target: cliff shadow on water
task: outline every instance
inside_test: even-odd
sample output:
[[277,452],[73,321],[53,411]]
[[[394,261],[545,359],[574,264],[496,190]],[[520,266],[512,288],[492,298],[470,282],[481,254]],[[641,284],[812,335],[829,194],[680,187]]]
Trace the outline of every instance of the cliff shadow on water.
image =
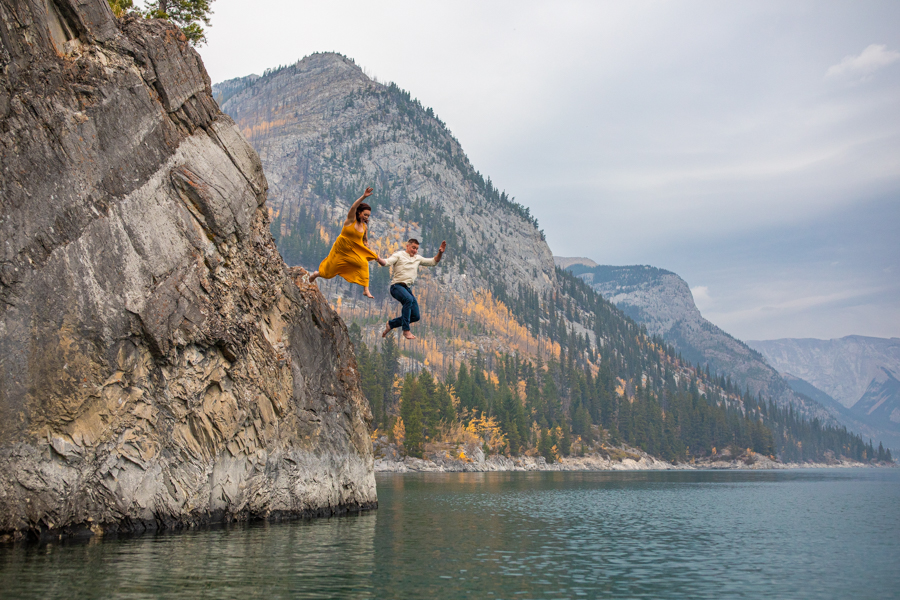
[[164,21],[114,17],[105,0],[0,1],[0,208],[0,539],[169,528],[254,518],[333,514],[376,507],[368,404],[361,393],[355,359],[345,326],[314,287],[294,282],[272,241],[265,201],[268,187],[259,158],[212,99],[209,79],[199,58],[178,29]]

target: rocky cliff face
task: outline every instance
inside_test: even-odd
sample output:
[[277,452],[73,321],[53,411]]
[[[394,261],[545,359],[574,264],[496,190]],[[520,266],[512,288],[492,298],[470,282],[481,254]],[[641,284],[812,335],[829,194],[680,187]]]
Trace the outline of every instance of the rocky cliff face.
[[343,324],[314,288],[294,285],[269,233],[265,179],[258,157],[228,117],[218,112],[202,62],[176,28],[159,21],[114,18],[105,0],[0,0],[0,240],[0,534],[10,536],[182,526],[226,519],[328,513],[372,507],[376,501],[367,403],[360,393],[352,350]]
[[797,395],[759,353],[703,318],[696,306],[688,284],[675,273],[648,266],[616,266],[580,264],[569,261],[568,268],[634,320],[645,325],[650,335],[658,335],[673,345],[687,360],[709,366],[712,371],[730,376],[741,388],[749,387],[754,395],[758,393],[772,397],[780,403],[792,403],[809,415],[831,420],[832,416],[817,402]]

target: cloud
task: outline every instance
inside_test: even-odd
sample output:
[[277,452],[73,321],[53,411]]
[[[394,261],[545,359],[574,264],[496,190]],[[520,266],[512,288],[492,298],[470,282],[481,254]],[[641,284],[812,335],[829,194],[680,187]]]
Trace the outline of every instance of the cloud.
[[702,312],[704,317],[740,339],[775,339],[781,337],[811,337],[830,339],[852,334],[886,337],[896,336],[898,308],[894,299],[898,290],[897,285],[871,286],[853,287],[854,282],[827,282],[817,285],[815,276],[806,280],[799,278],[795,281],[773,281],[764,277],[745,282],[743,289],[726,290],[727,298],[717,300],[715,309]]
[[826,78],[865,76],[869,75],[880,69],[900,60],[900,51],[888,50],[885,44],[871,44],[856,56],[850,55],[846,56],[838,63],[829,67],[826,73]]
[[[214,82],[289,63],[315,51],[339,50],[385,81],[395,81],[437,112],[458,138],[473,165],[537,215],[555,254],[590,257],[603,264],[649,264],[674,271],[692,284],[695,301],[705,316],[734,335],[754,339],[862,334],[900,336],[900,269],[893,265],[900,254],[900,111],[896,110],[900,93],[900,2],[676,3],[510,0],[425,3],[409,0],[266,1],[266,10],[248,11],[243,0],[217,0],[208,44],[199,49]],[[841,290],[877,288],[892,281],[895,290],[860,298],[828,298]],[[771,291],[788,281],[782,294]]]
[[695,304],[701,311],[710,304],[711,298],[709,294],[709,290],[707,286],[697,286],[691,289]]

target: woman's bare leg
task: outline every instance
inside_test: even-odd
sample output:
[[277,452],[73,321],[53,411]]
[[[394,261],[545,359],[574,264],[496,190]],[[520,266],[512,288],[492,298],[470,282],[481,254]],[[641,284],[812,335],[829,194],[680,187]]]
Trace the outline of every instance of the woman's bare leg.
[[320,276],[320,274],[318,270],[315,271],[309,275],[309,282],[312,283]]
[[371,294],[368,286],[366,286],[365,285],[363,295],[371,299],[374,299],[374,296]]

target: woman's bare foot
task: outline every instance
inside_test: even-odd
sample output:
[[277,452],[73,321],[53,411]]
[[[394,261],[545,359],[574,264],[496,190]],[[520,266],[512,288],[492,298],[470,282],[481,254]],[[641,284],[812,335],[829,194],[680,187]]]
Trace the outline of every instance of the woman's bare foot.
[[403,331],[403,337],[409,340],[411,340],[416,339],[416,335],[415,337],[411,332],[411,331],[406,330],[408,331]]
[[382,334],[382,337],[385,338],[392,330],[390,323],[388,323]]
[[367,298],[374,299],[374,297],[370,292],[368,288],[369,287],[365,287],[363,293]]
[[309,283],[313,283],[320,275],[318,270],[315,271],[309,275]]

